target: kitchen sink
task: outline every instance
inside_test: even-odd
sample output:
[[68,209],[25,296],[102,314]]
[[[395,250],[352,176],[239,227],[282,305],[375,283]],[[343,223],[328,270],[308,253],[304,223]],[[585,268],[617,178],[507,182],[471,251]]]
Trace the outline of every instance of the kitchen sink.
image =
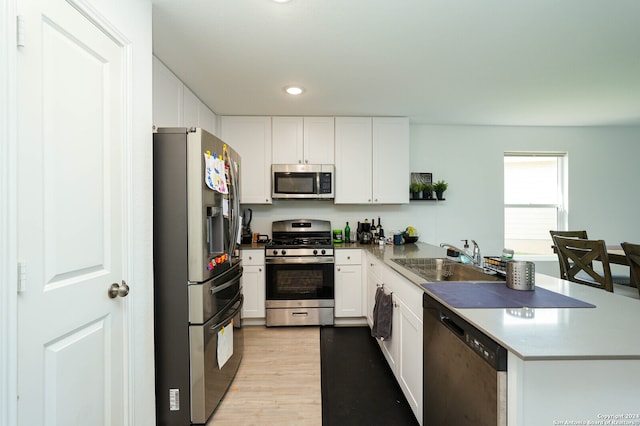
[[393,258],[392,261],[414,273],[430,282],[453,281],[504,281],[504,278],[485,272],[480,268],[474,265],[458,263],[445,258]]

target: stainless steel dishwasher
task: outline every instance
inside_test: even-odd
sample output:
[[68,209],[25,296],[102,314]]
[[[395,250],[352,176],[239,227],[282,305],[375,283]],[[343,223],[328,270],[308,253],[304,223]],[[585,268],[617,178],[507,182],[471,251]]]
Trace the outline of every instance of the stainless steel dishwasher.
[[424,340],[423,381],[423,426],[461,425],[507,425],[506,392],[507,351],[491,338],[455,314],[441,303],[425,293],[423,299],[424,316],[423,321]]

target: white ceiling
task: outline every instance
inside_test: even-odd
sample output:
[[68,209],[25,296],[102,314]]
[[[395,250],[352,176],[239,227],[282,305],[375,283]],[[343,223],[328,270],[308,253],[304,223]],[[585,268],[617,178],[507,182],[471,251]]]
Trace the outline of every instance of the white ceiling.
[[[587,126],[592,125],[640,125],[640,0],[294,0],[282,5],[269,0],[153,0],[153,46],[155,54],[218,115],[320,115],[409,116],[412,123],[443,124]],[[296,99],[284,93],[283,87],[290,84],[302,85],[307,91]]]

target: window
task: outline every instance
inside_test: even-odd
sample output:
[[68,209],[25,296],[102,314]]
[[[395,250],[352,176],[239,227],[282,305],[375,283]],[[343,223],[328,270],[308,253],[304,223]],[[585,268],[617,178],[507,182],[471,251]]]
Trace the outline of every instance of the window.
[[553,255],[549,230],[567,230],[566,198],[566,153],[538,152],[540,153],[504,153],[504,189],[505,247],[515,250],[516,255]]

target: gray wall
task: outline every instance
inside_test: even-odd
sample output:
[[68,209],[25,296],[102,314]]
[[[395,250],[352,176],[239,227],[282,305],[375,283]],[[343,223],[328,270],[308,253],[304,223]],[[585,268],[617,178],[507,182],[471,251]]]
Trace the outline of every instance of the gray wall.
[[[333,228],[343,228],[347,220],[354,231],[356,221],[380,216],[384,227],[387,231],[403,229],[410,224],[419,230],[421,241],[437,244],[447,242],[458,245],[461,239],[475,239],[481,246],[483,255],[500,254],[503,247],[503,155],[505,151],[568,151],[569,169],[569,228],[574,229],[587,229],[591,237],[606,240],[610,245],[624,241],[640,242],[640,228],[637,224],[640,208],[640,198],[634,184],[640,182],[640,167],[636,164],[640,158],[640,128],[603,128],[452,126],[411,125],[411,153],[410,172],[432,172],[434,180],[444,179],[450,184],[443,202],[412,201],[409,205],[395,206],[338,206],[322,201],[276,201],[270,206],[247,205],[254,213],[252,231],[270,235],[270,225],[273,220],[300,218],[326,219],[332,221]],[[537,264],[537,271],[557,275],[557,261],[547,264]],[[393,159],[393,147],[389,147],[389,159]]]

